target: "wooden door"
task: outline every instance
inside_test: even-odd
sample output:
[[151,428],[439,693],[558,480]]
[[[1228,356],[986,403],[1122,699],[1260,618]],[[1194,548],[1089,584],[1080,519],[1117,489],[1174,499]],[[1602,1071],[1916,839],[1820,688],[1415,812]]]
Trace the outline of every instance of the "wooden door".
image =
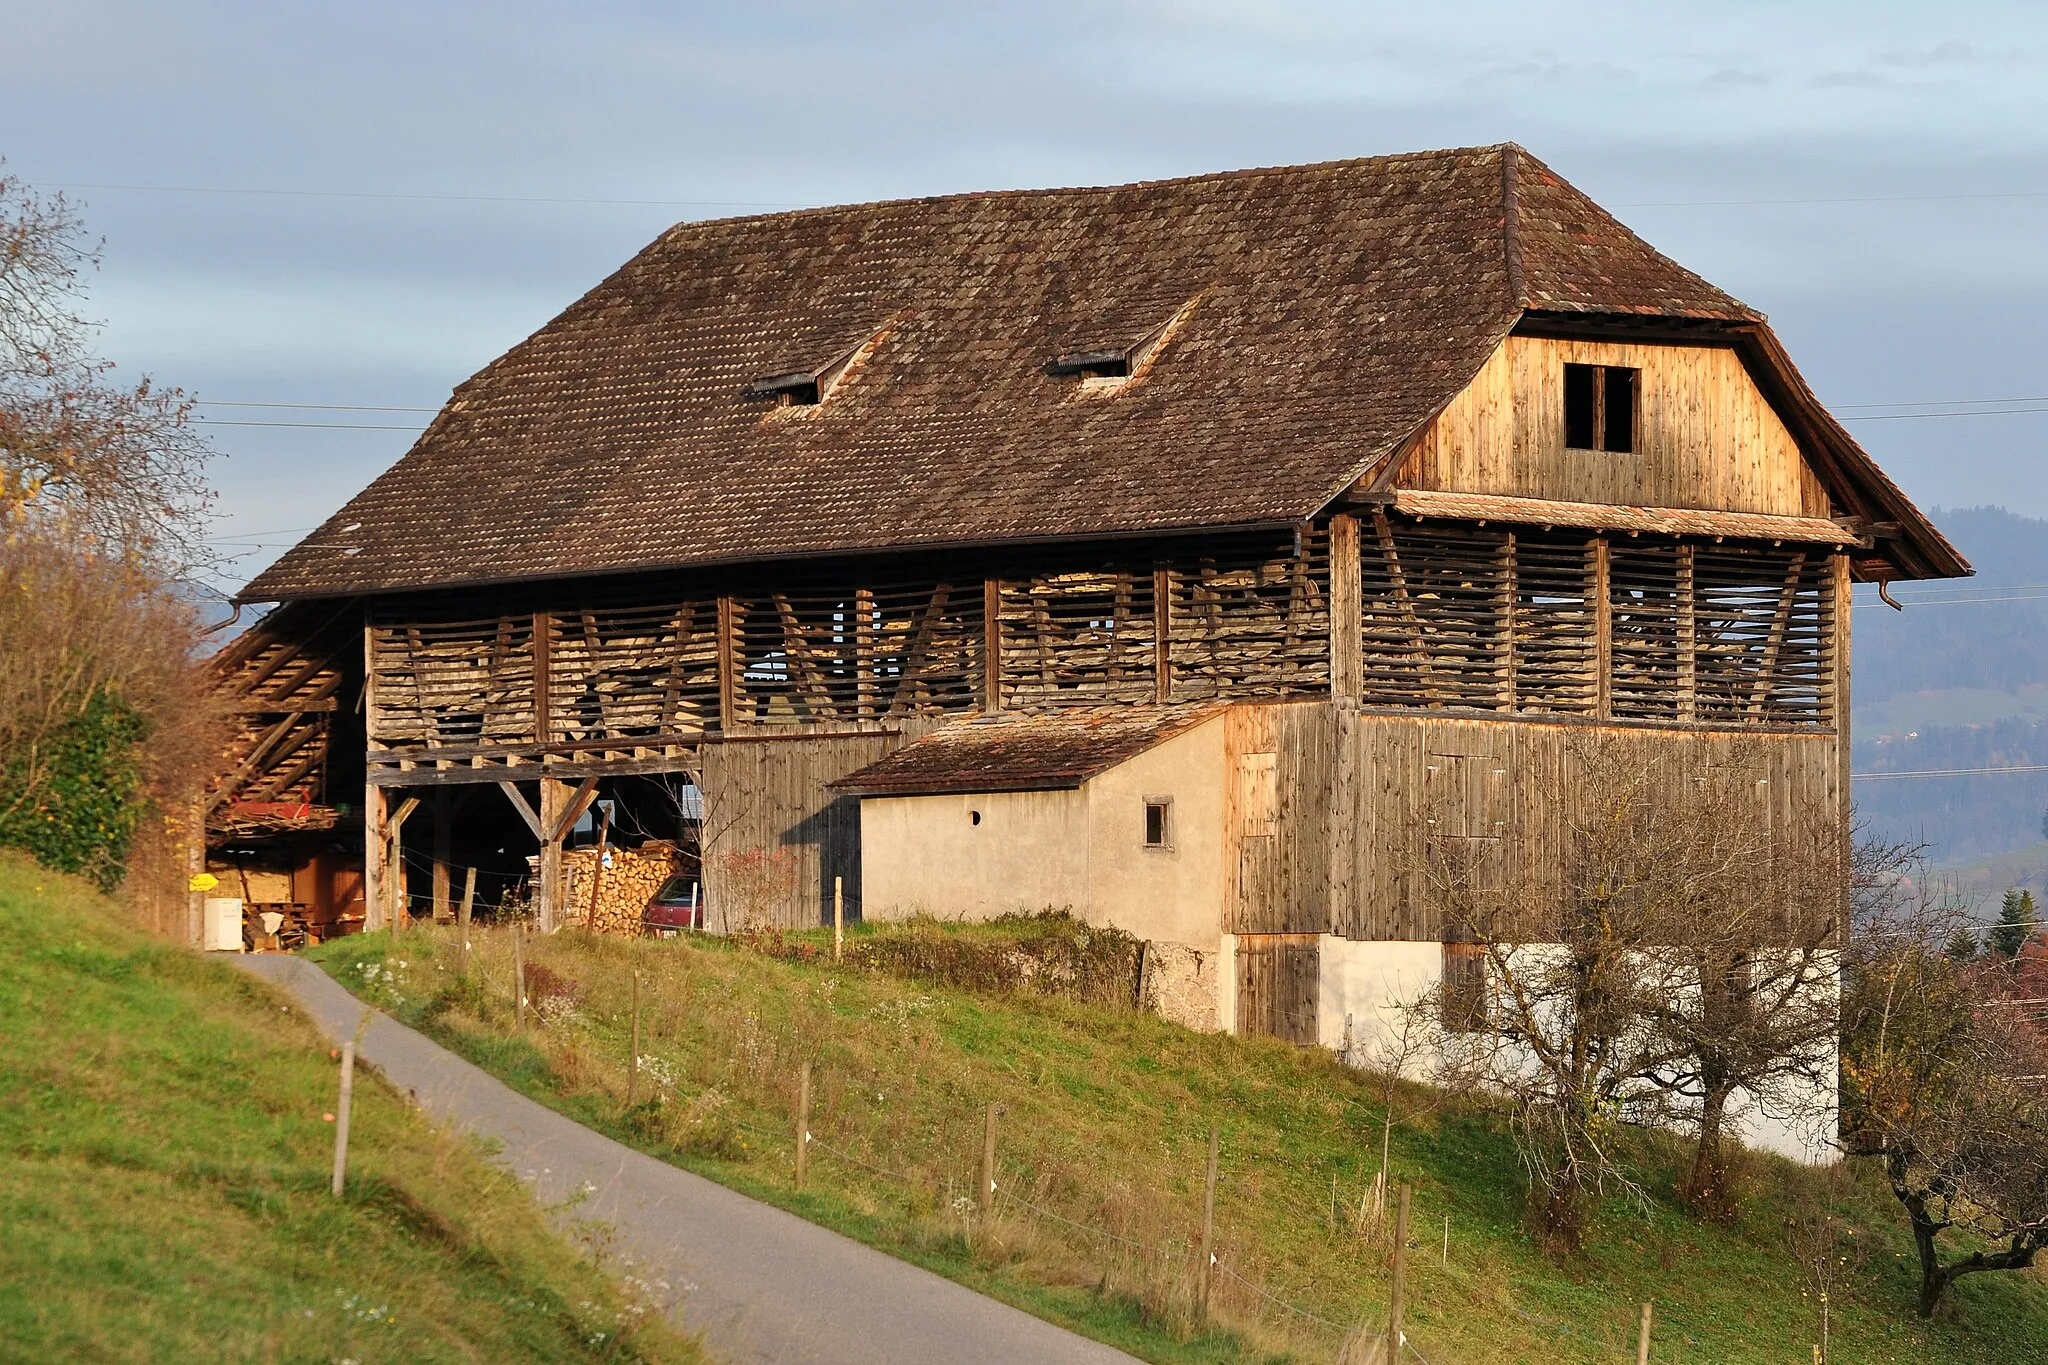
[[1305,1045],[1318,1042],[1320,937],[1313,934],[1241,934],[1236,941],[1236,1031],[1240,1034],[1262,1034]]

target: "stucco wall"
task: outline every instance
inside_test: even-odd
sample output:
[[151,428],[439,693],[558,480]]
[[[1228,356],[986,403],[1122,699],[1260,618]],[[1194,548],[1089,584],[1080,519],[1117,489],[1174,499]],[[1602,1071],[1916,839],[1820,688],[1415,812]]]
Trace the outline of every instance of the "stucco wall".
[[[1403,1007],[1428,999],[1441,979],[1442,948],[1438,942],[1365,942],[1325,936],[1321,943],[1319,1035],[1323,1045],[1339,1052],[1352,1064],[1390,1070],[1397,1066],[1411,1079],[1428,1081],[1436,1065],[1441,1038],[1426,1010],[1412,1013]],[[1821,1163],[1834,1160],[1835,1087],[1788,1080],[1763,1099],[1739,1092],[1731,1106],[1734,1132],[1750,1147],[1806,1162]],[[1549,945],[1530,945],[1517,953],[1541,953]],[[1496,1064],[1515,1065],[1511,1056]]]
[[[1223,726],[1211,720],[1099,775],[1077,790],[867,798],[861,803],[864,913],[879,920],[925,913],[944,918],[982,919],[1010,911],[1068,907],[1091,922],[1111,924],[1139,937],[1214,951],[1220,938],[1223,880]],[[1168,847],[1144,846],[1146,799],[1170,799]]]

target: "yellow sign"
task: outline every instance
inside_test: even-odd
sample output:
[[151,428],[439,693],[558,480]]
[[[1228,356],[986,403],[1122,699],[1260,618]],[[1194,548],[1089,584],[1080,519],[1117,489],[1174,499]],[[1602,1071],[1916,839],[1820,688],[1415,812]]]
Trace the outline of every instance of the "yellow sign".
[[188,891],[204,893],[216,889],[220,884],[219,879],[210,873],[203,872],[193,875],[188,882]]

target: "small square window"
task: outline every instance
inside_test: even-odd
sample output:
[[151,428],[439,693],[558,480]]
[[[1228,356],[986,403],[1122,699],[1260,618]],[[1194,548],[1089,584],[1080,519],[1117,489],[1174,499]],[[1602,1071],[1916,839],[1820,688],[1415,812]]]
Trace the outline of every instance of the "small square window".
[[1152,848],[1171,848],[1171,798],[1146,798],[1144,804],[1144,846]]
[[1569,364],[1564,366],[1564,409],[1565,443],[1568,448],[1628,453],[1636,450],[1635,434],[1639,370],[1628,367]]

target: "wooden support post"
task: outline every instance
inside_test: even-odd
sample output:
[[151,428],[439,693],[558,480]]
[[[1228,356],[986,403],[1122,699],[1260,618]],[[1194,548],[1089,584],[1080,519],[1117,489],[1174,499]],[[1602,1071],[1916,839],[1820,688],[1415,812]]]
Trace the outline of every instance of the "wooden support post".
[[1444,1269],[1448,1270],[1448,1250],[1450,1235],[1450,1215],[1446,1214],[1444,1218],[1443,1233],[1443,1243],[1442,1264]]
[[1220,1136],[1218,1128],[1212,1126],[1209,1133],[1202,1225],[1199,1252],[1197,1290],[1197,1319],[1205,1324],[1208,1318],[1214,1267],[1216,1259],[1213,1250],[1214,1210],[1218,1173],[1219,1142]]
[[1398,1361],[1405,1339],[1404,1329],[1407,1256],[1412,1190],[1405,1184],[1400,1188],[1397,1209],[1387,1343],[1383,1359],[1389,1362]]
[[1605,537],[1594,539],[1591,593],[1593,597],[1595,638],[1592,658],[1595,716],[1606,719],[1611,714],[1612,657],[1612,607],[1610,546]]
[[597,929],[599,902],[608,850],[608,838],[610,810],[599,807],[596,853],[593,867],[592,880],[585,917],[585,927],[593,932]]
[[446,788],[437,788],[432,797],[432,917],[435,923],[447,923],[453,916],[452,894],[451,843],[452,792]]
[[464,888],[457,915],[457,924],[462,953],[461,957],[463,977],[467,978],[472,970],[471,926],[477,874],[477,870],[473,865],[466,869]]
[[738,607],[731,594],[722,592],[717,600],[716,651],[717,655],[719,723],[721,731],[730,731],[737,722],[739,652],[737,639],[738,627]]
[[1329,528],[1329,603],[1332,694],[1338,697],[1358,699],[1363,692],[1363,618],[1359,523],[1354,516],[1342,515],[1332,517]]
[[1171,702],[1173,694],[1172,657],[1172,612],[1173,576],[1171,568],[1162,566],[1154,569],[1153,585],[1155,701],[1162,703]]
[[990,1228],[995,1206],[998,1105],[992,1102],[987,1105],[978,1194],[978,1201],[981,1224],[984,1230]]
[[516,1026],[522,1033],[525,1028],[527,994],[523,952],[523,927],[516,921],[513,926],[514,989]]
[[1648,1302],[1641,1304],[1638,1340],[1636,1356],[1638,1365],[1649,1365],[1652,1323],[1652,1305]]
[[1678,653],[1678,720],[1689,723],[1697,720],[1697,640],[1696,553],[1694,545],[1686,544],[1678,549],[1677,593],[1678,597],[1677,649]]
[[637,1080],[641,1047],[640,1016],[640,976],[637,970],[632,973],[630,1038],[631,1054],[629,1060],[627,1107],[631,1108],[637,1101]]
[[536,922],[539,932],[552,933],[557,928],[562,888],[562,840],[564,831],[559,830],[567,804],[568,784],[556,779],[543,776],[540,780],[539,818],[542,830],[535,891]]
[[804,1189],[808,1167],[809,1125],[811,1106],[811,1080],[812,1064],[807,1061],[800,1065],[798,1098],[794,1136],[795,1148],[794,1184],[797,1190]]
[[1002,670],[1002,654],[1000,620],[1001,612],[1001,580],[989,578],[984,581],[983,598],[982,699],[984,712],[999,712],[1002,708],[1001,680]]
[[843,877],[835,875],[833,894],[833,959],[836,964],[843,959],[844,917]]
[[547,612],[535,612],[532,617],[531,630],[533,670],[533,738],[537,745],[545,746],[553,741],[551,698],[551,662],[553,631],[553,619]]
[[421,798],[415,795],[405,797],[388,819],[388,841],[387,884],[389,888],[387,915],[394,936],[401,935],[411,927],[411,908],[404,852],[403,825],[421,803]]
[[386,927],[389,896],[388,887],[390,872],[386,865],[390,848],[388,799],[384,787],[366,784],[363,809],[364,827],[364,875],[363,882],[365,931],[377,931]]
[[336,1113],[336,1133],[331,1185],[332,1196],[338,1200],[344,1193],[352,1103],[353,1077],[356,1041],[353,1037],[344,1042],[341,1053],[338,1102]]

